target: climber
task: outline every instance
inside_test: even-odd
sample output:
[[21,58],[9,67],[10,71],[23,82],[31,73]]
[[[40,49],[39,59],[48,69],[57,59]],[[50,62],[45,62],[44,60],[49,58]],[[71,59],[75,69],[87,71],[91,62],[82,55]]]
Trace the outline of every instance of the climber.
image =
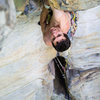
[[62,52],[66,50],[70,47],[71,43],[69,38],[67,34],[70,29],[71,25],[71,16],[69,12],[64,12],[64,11],[59,9],[51,8],[48,7],[48,8],[44,6],[41,14],[40,21],[41,28],[43,33],[43,37],[45,44],[49,46],[53,46],[58,52]]

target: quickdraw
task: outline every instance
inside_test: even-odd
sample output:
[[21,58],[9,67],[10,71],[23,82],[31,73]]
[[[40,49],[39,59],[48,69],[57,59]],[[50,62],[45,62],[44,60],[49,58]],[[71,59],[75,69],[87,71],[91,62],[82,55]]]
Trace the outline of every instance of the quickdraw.
[[74,35],[77,28],[77,26],[78,14],[77,12],[70,12],[71,16],[71,35],[73,36]]

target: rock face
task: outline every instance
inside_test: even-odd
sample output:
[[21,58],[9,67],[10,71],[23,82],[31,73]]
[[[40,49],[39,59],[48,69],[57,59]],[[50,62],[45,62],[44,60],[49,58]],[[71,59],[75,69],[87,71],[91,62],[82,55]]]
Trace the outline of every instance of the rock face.
[[32,19],[27,19],[24,15],[24,17],[18,19],[14,30],[12,31],[3,43],[2,47],[2,51],[0,53],[0,95],[0,100],[40,100],[41,97],[41,100],[50,100],[52,93],[52,84],[53,76],[49,73],[48,68],[48,66],[47,66],[49,62],[56,54],[55,50],[52,48],[50,48],[46,47],[42,39],[42,35],[40,26],[37,24],[39,20],[39,16]]
[[12,29],[16,21],[16,14],[15,7],[13,1],[14,0],[0,0],[0,49],[2,44],[2,43],[4,39],[8,36],[9,33]]
[[24,16],[25,17],[20,18],[17,20],[15,28],[13,29],[16,19],[16,14],[14,5],[13,0],[0,0],[0,44],[1,48],[0,53],[0,100],[41,100],[49,100],[51,99],[52,91],[52,84],[53,76],[49,73],[47,64],[48,64],[50,60],[54,57],[56,53],[54,49],[46,47],[42,39],[42,35],[41,30],[39,25],[37,24],[39,20],[39,15],[37,18],[29,19]]
[[[15,13],[15,6],[14,8],[13,0],[0,0],[0,20],[0,33],[0,48],[1,46],[0,55],[0,100],[51,100],[51,98],[53,91],[53,83],[52,83],[54,78],[48,70],[48,64],[51,60],[51,59],[55,57],[56,53],[56,51],[52,48],[45,45],[42,38],[41,27],[37,24],[39,20],[39,16],[28,18],[24,16],[18,18],[14,30],[13,27],[16,20]],[[100,98],[100,72],[98,68],[100,67],[100,61],[99,63],[100,55],[100,44],[99,46],[100,40],[100,27],[99,29],[100,23],[100,6],[84,11],[80,11],[79,14],[78,28],[73,40],[71,49],[70,50],[70,55],[73,66],[74,69],[81,68],[84,70],[94,68],[94,69],[81,73],[81,76],[77,76],[71,80],[71,86],[70,90],[77,100],[99,100]],[[56,95],[52,98],[56,100],[64,100],[64,98],[62,99],[62,96],[58,96]],[[93,67],[97,67],[96,69]]]
[[100,0],[57,0],[61,6],[62,9],[66,9],[67,10],[72,11],[75,10],[73,11],[82,10],[86,10],[90,8],[96,7],[96,6],[100,5]]
[[77,30],[75,34],[72,42],[72,46],[70,50],[70,54],[69,54],[71,58],[70,59],[73,65],[73,68],[76,69],[86,70],[88,71],[84,71],[79,75],[81,76],[76,76],[76,77],[72,79],[71,86],[71,90],[72,94],[76,97],[76,100],[100,100],[100,26],[100,6],[97,6],[97,7],[84,11],[79,11],[79,17]]
[[94,66],[99,67],[100,61],[99,63],[100,57],[100,44],[99,46],[100,40],[100,31],[99,33],[100,29],[99,27],[100,25],[100,6],[84,11],[79,11],[78,14],[79,12],[79,17],[77,30],[74,36],[73,40],[70,54],[73,59],[72,60],[73,64],[75,68],[80,68],[85,69],[94,68]]

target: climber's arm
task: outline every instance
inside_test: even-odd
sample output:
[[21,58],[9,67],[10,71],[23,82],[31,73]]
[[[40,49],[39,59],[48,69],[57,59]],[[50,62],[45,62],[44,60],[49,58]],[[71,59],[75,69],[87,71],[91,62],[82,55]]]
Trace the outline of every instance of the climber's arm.
[[43,34],[44,33],[46,26],[46,20],[48,13],[48,8],[47,10],[44,6],[40,16],[40,23]]

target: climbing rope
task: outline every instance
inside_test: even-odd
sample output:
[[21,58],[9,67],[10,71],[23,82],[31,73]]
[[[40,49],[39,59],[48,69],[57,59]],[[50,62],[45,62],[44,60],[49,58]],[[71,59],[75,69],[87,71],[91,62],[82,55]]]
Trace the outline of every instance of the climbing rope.
[[[61,73],[63,78],[64,78],[66,91],[67,93],[68,100],[75,100],[75,99],[71,94],[69,91],[68,86],[68,81],[66,73],[66,71],[67,69],[68,71],[67,66],[63,66],[61,62],[58,57],[57,55],[54,60]],[[68,65],[68,64],[69,63],[65,64]]]

